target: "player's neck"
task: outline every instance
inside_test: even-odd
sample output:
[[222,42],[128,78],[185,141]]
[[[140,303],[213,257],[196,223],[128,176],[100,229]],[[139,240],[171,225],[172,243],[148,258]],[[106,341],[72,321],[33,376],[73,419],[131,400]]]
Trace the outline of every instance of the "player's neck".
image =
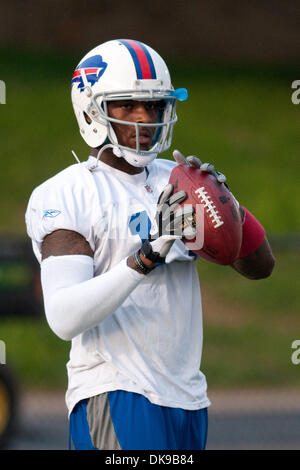
[[[111,149],[107,149],[102,152],[102,153],[100,157],[100,160],[106,164],[114,168],[124,172],[131,175],[138,174],[144,171],[144,167],[135,167],[131,165],[123,158],[118,157],[114,155]],[[91,156],[97,157],[98,151],[98,149],[94,148],[91,152]]]

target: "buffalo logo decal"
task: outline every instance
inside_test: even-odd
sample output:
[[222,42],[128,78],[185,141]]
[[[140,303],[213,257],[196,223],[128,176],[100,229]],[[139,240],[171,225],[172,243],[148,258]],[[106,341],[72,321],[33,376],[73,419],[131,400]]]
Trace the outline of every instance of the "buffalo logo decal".
[[78,65],[74,72],[72,79],[72,86],[76,83],[81,92],[83,91],[85,86],[82,74],[82,71],[84,71],[87,80],[92,87],[98,81],[105,71],[107,67],[107,63],[103,61],[102,56],[96,55],[87,59]]

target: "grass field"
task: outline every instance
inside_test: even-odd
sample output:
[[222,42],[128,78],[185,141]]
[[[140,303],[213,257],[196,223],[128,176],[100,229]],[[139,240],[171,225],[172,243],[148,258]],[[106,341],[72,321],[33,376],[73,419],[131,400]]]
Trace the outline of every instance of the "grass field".
[[235,387],[247,385],[265,387],[279,387],[300,386],[300,367],[291,363],[291,345],[294,339],[300,339],[300,317],[299,313],[300,297],[298,269],[300,261],[300,252],[293,253],[283,253],[275,252],[276,264],[271,277],[257,281],[251,281],[241,276],[230,268],[215,266],[208,263],[198,263],[199,274],[202,290],[204,309],[204,343],[202,367],[214,387]]
[[[176,125],[172,148],[178,148],[185,154],[196,154],[204,161],[214,162],[217,169],[226,174],[230,188],[240,202],[253,211],[266,227],[268,235],[300,233],[300,213],[298,201],[298,176],[300,148],[300,107],[291,103],[291,83],[300,76],[299,69],[273,67],[184,64],[178,63],[170,66],[175,86],[188,88],[190,97],[187,102],[178,104],[179,121]],[[204,303],[204,343],[202,367],[208,378],[210,386],[230,387],[251,386],[299,386],[299,367],[291,363],[291,342],[300,337],[298,266],[300,262],[300,251],[285,251],[275,252],[277,262],[272,278],[260,281],[248,281],[232,270],[203,262],[198,264]],[[57,54],[0,50],[0,79],[6,82],[8,104],[0,106],[1,159],[2,167],[0,174],[0,234],[25,234],[24,214],[29,197],[34,187],[75,161],[70,151],[74,149],[81,160],[88,157],[88,149],[79,135],[70,100],[70,77],[80,57]],[[29,318],[1,319],[0,337],[7,344],[7,359],[15,368],[24,385],[46,388],[65,387],[69,344],[58,339],[49,329],[44,318]],[[164,156],[171,158],[171,151]]]

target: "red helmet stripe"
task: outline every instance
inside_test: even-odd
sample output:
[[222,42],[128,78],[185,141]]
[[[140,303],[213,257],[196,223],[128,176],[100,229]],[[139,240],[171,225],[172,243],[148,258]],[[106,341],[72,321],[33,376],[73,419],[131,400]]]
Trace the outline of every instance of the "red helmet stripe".
[[137,41],[127,39],[129,40],[120,40],[128,49],[131,55],[135,65],[138,79],[156,79],[156,74],[153,62],[151,56],[145,46]]

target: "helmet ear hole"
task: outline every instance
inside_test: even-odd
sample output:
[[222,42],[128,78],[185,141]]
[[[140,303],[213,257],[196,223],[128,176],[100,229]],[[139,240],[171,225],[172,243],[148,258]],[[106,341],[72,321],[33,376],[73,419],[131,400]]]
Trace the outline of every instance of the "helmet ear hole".
[[91,118],[88,116],[86,112],[83,112],[84,117],[86,122],[87,122],[87,123],[89,126],[92,122]]

